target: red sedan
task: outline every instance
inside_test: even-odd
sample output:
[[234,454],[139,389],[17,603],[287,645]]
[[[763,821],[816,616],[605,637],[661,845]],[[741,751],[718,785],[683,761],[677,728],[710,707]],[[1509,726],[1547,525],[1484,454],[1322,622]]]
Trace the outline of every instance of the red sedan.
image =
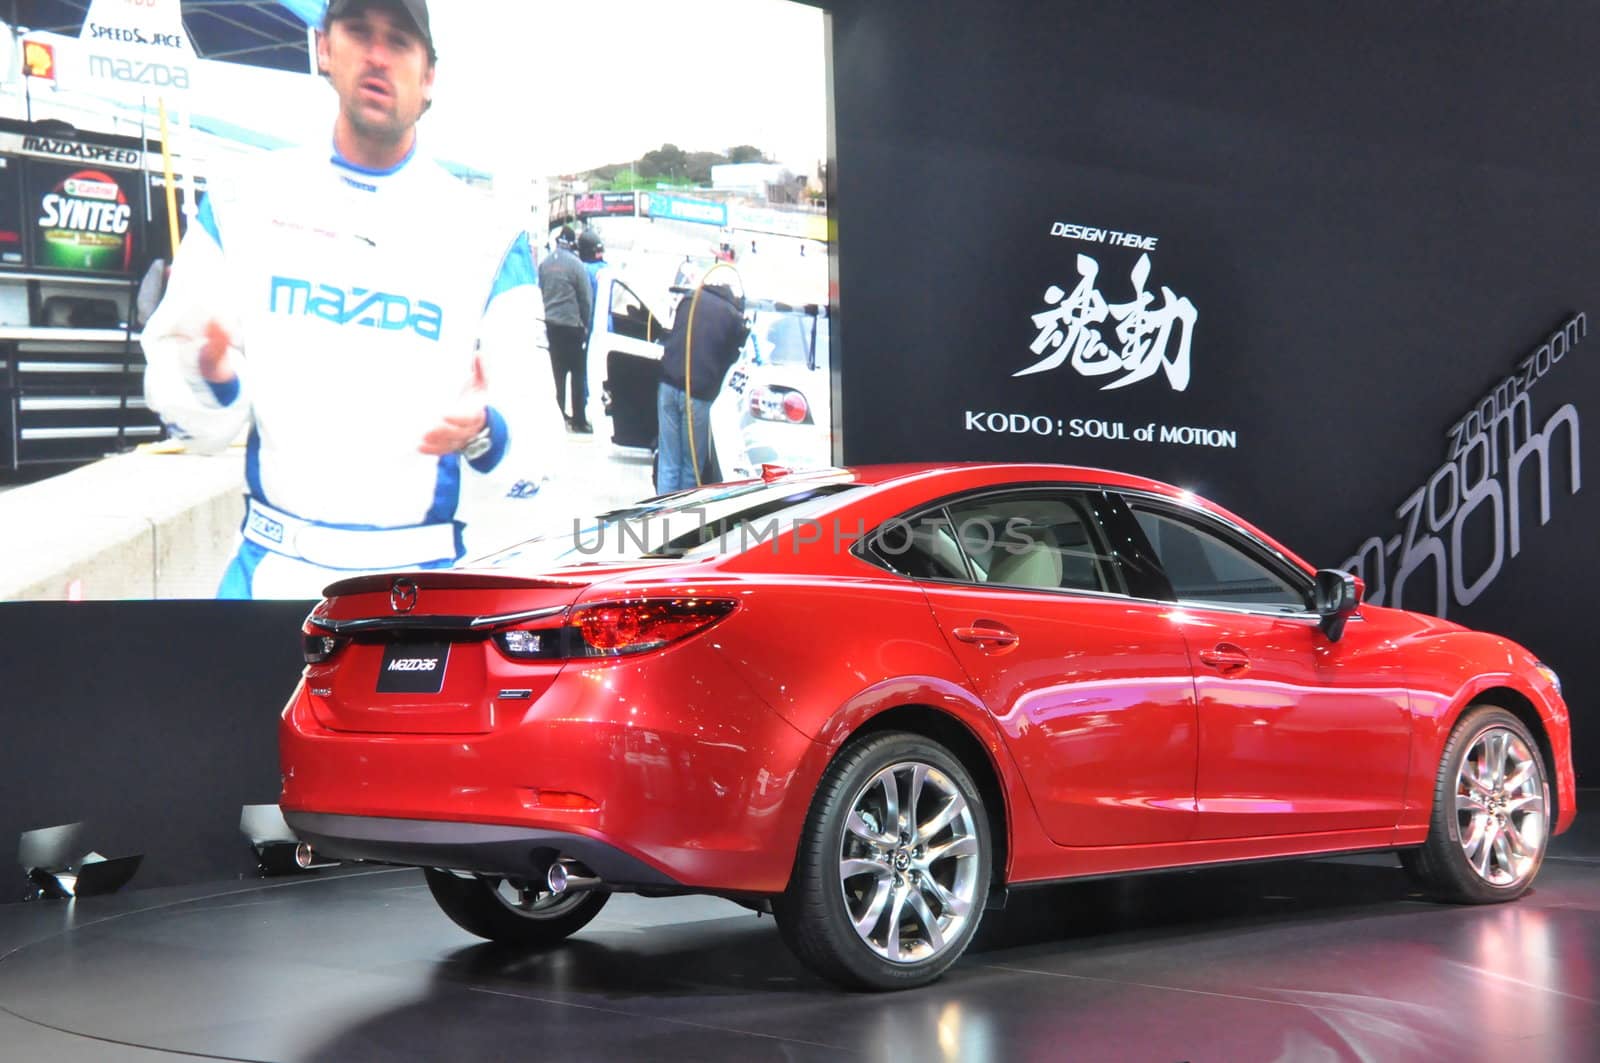
[[297,833],[325,855],[419,866],[445,913],[482,937],[534,946],[556,943],[589,922],[613,891],[718,894],[774,914],[787,943],[815,970],[850,987],[897,988],[930,982],[964,951],[984,911],[1014,889],[1076,877],[1361,850],[1399,850],[1405,867],[1442,900],[1475,903],[1514,900],[1531,885],[1551,834],[1566,830],[1576,813],[1568,714],[1554,673],[1518,644],[1429,616],[1363,604],[1358,579],[1311,566],[1235,515],[1175,487],[1101,470],[1042,465],[868,467],[723,484],[652,500],[459,569],[351,579],[331,587],[304,625],[307,666],[281,722],[282,810]]

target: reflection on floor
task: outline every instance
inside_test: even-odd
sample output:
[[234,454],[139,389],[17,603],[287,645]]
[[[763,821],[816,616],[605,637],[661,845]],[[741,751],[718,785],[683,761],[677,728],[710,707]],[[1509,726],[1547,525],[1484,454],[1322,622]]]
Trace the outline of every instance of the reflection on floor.
[[1434,905],[1415,896],[1391,857],[1349,858],[1082,883],[1015,893],[1006,911],[987,915],[975,947],[942,982],[893,996],[841,994],[811,976],[784,950],[771,921],[719,900],[615,898],[600,918],[561,949],[522,955],[477,942],[438,914],[416,871],[375,869],[288,880],[140,892],[68,904],[48,902],[0,906],[0,1043],[4,1059],[143,1061],[190,1055],[257,1060],[655,1059],[1142,1060],[1600,1060],[1600,815],[1580,826],[1556,842],[1533,893],[1514,905],[1475,908]]

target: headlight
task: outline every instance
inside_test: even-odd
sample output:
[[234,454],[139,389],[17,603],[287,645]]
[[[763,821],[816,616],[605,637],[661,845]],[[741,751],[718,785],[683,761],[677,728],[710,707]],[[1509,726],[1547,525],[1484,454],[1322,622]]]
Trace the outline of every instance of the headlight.
[[1535,663],[1536,670],[1553,686],[1559,696],[1562,692],[1561,682],[1556,672],[1550,667],[1542,662]]

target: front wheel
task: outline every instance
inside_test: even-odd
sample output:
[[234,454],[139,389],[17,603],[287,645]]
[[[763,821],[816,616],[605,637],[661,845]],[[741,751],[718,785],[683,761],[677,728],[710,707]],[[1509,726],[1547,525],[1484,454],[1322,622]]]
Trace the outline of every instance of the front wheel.
[[424,872],[429,891],[445,914],[463,930],[491,941],[526,947],[546,947],[560,942],[594,919],[611,895],[604,891],[585,891],[554,894],[530,884],[503,878],[465,877],[446,870],[424,868]]
[[788,946],[815,972],[846,987],[879,990],[910,988],[932,982],[960,956],[975,933],[987,899],[991,870],[989,824],[979,791],[961,763],[942,746],[918,734],[884,733],[846,747],[825,773],[808,816],[789,889],[774,901],[774,914]]
[[1547,847],[1550,806],[1549,789],[1537,743],[1523,721],[1499,707],[1480,705],[1469,708],[1454,728],[1441,756],[1428,839],[1421,848],[1400,853],[1404,867],[1418,882],[1440,899],[1460,903],[1493,903],[1515,899],[1528,890],[1541,865]]

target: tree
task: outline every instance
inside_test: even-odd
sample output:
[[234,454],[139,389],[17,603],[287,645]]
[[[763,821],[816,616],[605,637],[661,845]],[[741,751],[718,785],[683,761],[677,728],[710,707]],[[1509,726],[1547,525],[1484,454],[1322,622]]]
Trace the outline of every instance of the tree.
[[661,148],[646,152],[638,162],[638,173],[644,177],[681,177],[685,175],[687,167],[687,154],[675,144],[664,143]]
[[760,149],[750,144],[741,144],[727,149],[728,162],[735,164],[756,163],[763,163],[773,161]]

